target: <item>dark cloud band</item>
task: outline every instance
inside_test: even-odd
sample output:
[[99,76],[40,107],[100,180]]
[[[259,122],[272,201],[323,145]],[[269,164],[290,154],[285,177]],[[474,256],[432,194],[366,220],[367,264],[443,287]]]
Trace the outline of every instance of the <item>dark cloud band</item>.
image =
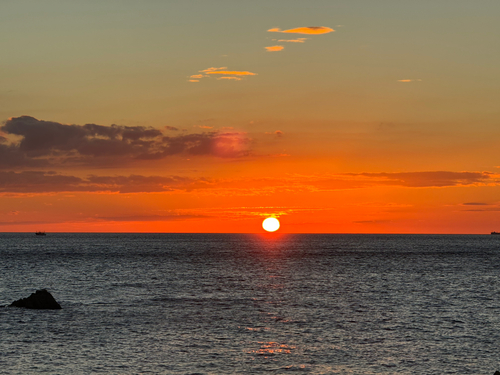
[[[20,142],[9,142],[5,136],[0,139],[0,168],[9,168],[22,166],[29,167],[38,167],[50,165],[83,163],[88,164],[110,165],[123,164],[128,161],[140,159],[159,159],[178,154],[197,155],[208,155],[226,158],[238,158],[249,154],[249,141],[244,134],[235,132],[231,133],[212,132],[195,134],[187,134],[175,136],[165,136],[160,130],[150,127],[137,126],[133,127],[116,125],[104,126],[95,124],[75,125],[70,125],[49,121],[44,121],[28,116],[8,119],[0,129],[7,135],[21,136]],[[172,127],[166,127],[167,130],[176,130]]]
[[[257,179],[240,179],[220,180],[175,176],[144,176],[140,175],[118,176],[101,176],[91,175],[84,178],[47,171],[35,171],[13,172],[0,171],[0,193],[34,193],[79,192],[146,193],[157,193],[179,191],[187,191],[213,189],[223,189],[227,195],[231,190],[237,194],[258,194],[265,190],[274,191],[286,190],[303,191],[320,191],[350,189],[358,189],[382,186],[390,186],[408,188],[438,188],[459,186],[496,185],[500,183],[495,175],[488,172],[455,172],[445,171],[386,173],[361,173],[341,174],[330,176],[315,176],[280,179],[267,178]],[[470,206],[477,206],[485,204],[472,202],[463,204]]]

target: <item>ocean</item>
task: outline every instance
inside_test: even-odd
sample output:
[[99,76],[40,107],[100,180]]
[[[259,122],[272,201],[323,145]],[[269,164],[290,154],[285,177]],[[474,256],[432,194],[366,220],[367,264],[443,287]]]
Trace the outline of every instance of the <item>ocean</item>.
[[4,306],[45,287],[62,306],[62,310],[33,310],[10,307],[0,307],[0,374],[310,374],[491,374],[500,369],[498,350],[500,339],[500,236],[480,235],[421,235],[273,234],[77,234],[49,233],[45,236],[36,236],[32,233],[2,233],[0,237],[0,305]]

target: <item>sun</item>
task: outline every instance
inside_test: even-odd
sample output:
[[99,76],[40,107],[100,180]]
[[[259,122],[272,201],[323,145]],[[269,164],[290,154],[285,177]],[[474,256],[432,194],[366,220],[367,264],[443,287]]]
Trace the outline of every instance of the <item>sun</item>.
[[267,231],[268,232],[273,232],[277,231],[280,227],[280,223],[278,219],[274,217],[269,217],[264,220],[263,219],[262,225],[263,229]]

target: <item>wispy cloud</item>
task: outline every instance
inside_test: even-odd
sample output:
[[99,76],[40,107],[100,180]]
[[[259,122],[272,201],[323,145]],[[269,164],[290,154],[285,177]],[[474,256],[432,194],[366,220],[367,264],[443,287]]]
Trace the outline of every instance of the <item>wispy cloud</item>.
[[[427,188],[438,188],[494,185],[498,186],[500,182],[497,175],[493,175],[489,172],[461,172],[441,171],[392,173],[388,172],[374,173],[346,173],[327,176],[323,175],[294,175],[277,178],[249,178],[213,179],[200,177],[131,175],[127,176],[92,175],[81,177],[46,171],[0,171],[0,193],[20,193],[97,192],[122,193],[165,193],[179,191],[197,191],[204,194],[223,194],[227,196],[248,196],[265,195],[280,192],[314,192],[353,189],[364,189],[376,187]],[[462,203],[474,210],[497,208],[499,207],[480,202]],[[219,146],[223,149],[231,148],[234,143],[230,136],[219,139]],[[290,155],[284,154],[272,155],[274,157],[285,157]],[[279,131],[274,133],[279,137]]]
[[[335,30],[331,28],[322,26],[312,26],[308,27],[300,27],[291,29],[283,30],[279,28],[273,28],[266,31],[270,32],[302,34],[317,35],[324,34],[334,32]],[[275,41],[287,43],[304,43],[309,38],[301,37],[303,38],[287,39],[271,39]],[[272,52],[284,50],[284,46],[278,45],[273,46],[264,47],[267,51]]]
[[310,38],[298,38],[296,39],[279,39],[276,41],[280,42],[297,43],[306,43],[304,42]]
[[303,34],[309,34],[314,35],[330,33],[336,31],[333,29],[328,27],[320,26],[310,26],[308,27],[299,27],[291,29],[283,30],[279,28],[273,28],[266,31],[271,32],[290,33]]
[[201,72],[206,73],[219,70],[225,70],[228,68],[226,67],[221,67],[217,68],[215,67],[210,67],[212,68],[208,68],[200,71]]
[[265,47],[266,50],[270,52],[280,51],[284,49],[284,46],[276,45],[275,46],[271,46]]
[[15,172],[0,172],[0,193],[43,193],[66,192],[95,192],[128,193],[168,192],[181,190],[184,191],[200,188],[207,188],[210,184],[206,179],[200,178],[193,178],[174,176],[165,177],[163,176],[143,176],[139,175],[119,176],[99,176],[91,175],[85,178],[59,174],[54,172],[33,171]]
[[217,80],[235,80],[239,81],[243,79],[239,77],[233,77],[227,76],[229,77],[218,77]]
[[277,130],[273,132],[265,132],[266,135],[274,135],[278,137],[282,137],[284,133],[281,130]]
[[403,79],[399,80],[396,81],[404,83],[415,82],[419,82],[423,80],[421,79]]
[[203,74],[195,74],[190,76],[188,80],[190,82],[199,82],[203,78],[209,78],[214,75],[222,75],[225,77],[218,77],[217,80],[230,80],[239,81],[243,79],[240,77],[249,76],[254,76],[258,74],[248,71],[241,71],[227,70],[227,67],[211,67],[200,71],[199,72]]
[[222,70],[218,71],[211,71],[206,73],[210,75],[216,74],[227,75],[246,76],[253,76],[258,74],[256,73],[255,73],[247,71],[231,71]]
[[498,183],[493,179],[494,175],[490,172],[462,172],[440,171],[427,171],[425,172],[373,173],[357,173],[345,174],[345,176],[350,176],[354,178],[359,178],[371,180],[374,184],[410,187],[439,187],[462,186],[490,183]]

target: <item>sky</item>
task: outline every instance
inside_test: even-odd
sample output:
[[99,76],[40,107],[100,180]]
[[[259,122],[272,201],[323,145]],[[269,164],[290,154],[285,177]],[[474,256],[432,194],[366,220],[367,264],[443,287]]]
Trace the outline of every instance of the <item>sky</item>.
[[258,233],[266,216],[279,218],[282,233],[488,233],[500,229],[500,48],[500,1],[439,0],[264,0],[245,1],[223,0],[106,0],[102,1],[48,0],[3,0],[0,7],[0,232],[217,232]]

